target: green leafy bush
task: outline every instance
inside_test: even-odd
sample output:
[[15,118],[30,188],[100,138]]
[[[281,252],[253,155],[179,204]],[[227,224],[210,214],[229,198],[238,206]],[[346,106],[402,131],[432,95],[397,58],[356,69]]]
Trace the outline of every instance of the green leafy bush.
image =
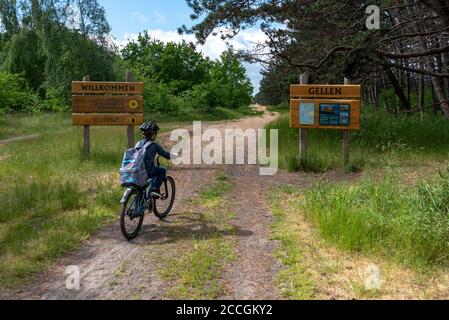
[[35,93],[24,85],[24,80],[20,75],[4,72],[0,72],[0,112],[13,111],[19,111],[24,110],[31,111],[35,109],[38,104],[39,99]]
[[201,112],[212,112],[218,108],[232,109],[236,110],[251,103],[252,85],[246,74],[246,70],[237,56],[230,50],[223,53],[218,60],[214,61],[206,58],[193,47],[185,42],[179,43],[165,43],[151,38],[147,32],[140,35],[137,40],[130,43],[121,51],[126,65],[136,73],[138,78],[145,83],[145,104],[150,112],[158,112],[177,113],[180,109]]
[[45,100],[41,101],[38,107],[39,111],[62,111],[69,110],[70,108],[70,100],[61,96],[57,89],[52,88],[48,88],[50,89],[47,89],[46,96]]
[[175,114],[179,108],[178,101],[176,97],[173,92],[172,88],[168,85],[150,78],[148,79],[144,79],[145,90],[144,94],[145,106],[149,113],[159,112],[164,113],[171,114]]

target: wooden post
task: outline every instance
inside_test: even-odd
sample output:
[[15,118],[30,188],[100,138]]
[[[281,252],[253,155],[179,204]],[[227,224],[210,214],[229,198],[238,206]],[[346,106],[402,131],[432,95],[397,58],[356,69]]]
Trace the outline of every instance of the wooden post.
[[[299,134],[299,140],[300,158],[301,162],[302,162],[306,161],[307,157],[308,147],[308,130],[303,128],[301,128]],[[307,85],[309,82],[308,76],[309,76],[308,72],[304,72],[300,77],[300,84],[303,85]]]
[[[344,165],[347,166],[349,162],[350,158],[350,131],[348,130],[344,130],[343,133],[343,153]],[[346,85],[350,85],[351,83],[350,79],[346,78],[345,77],[344,84]]]
[[[127,147],[129,148],[133,148],[135,145],[135,133],[134,126],[127,126]],[[129,70],[127,70],[126,75],[126,82],[132,82],[134,81],[134,77],[132,72]]]
[[[90,127],[89,125],[85,125],[83,128],[83,158],[84,160],[88,160],[90,156]],[[83,81],[90,81],[90,77],[89,75],[85,75],[87,76],[83,77]]]

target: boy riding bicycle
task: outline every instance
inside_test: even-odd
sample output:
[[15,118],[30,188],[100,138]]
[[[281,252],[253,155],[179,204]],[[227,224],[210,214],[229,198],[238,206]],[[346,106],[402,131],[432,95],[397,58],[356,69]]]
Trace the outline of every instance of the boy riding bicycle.
[[[164,150],[160,145],[155,142],[159,129],[158,125],[154,122],[149,122],[142,125],[140,129],[144,139],[137,144],[135,148],[126,150],[120,171],[120,180],[121,186],[127,188],[120,202],[122,208],[120,216],[120,225],[123,236],[128,240],[134,239],[140,232],[146,212],[153,211],[156,217],[162,220],[167,217],[173,206],[176,194],[176,188],[174,178],[166,176],[167,170],[159,166],[159,161],[155,166],[155,161],[159,155],[168,160],[176,159],[178,155]],[[146,189],[151,186],[151,190]]]
[[140,128],[140,130],[144,139],[138,143],[137,147],[144,147],[148,142],[152,142],[147,148],[144,158],[145,168],[147,172],[150,179],[155,178],[155,180],[151,194],[152,197],[162,198],[160,187],[161,188],[162,184],[166,178],[166,169],[155,165],[154,163],[157,155],[161,156],[166,159],[169,160],[175,159],[178,156],[169,152],[163,149],[160,145],[155,142],[157,136],[160,129],[155,122],[148,122],[143,124]]

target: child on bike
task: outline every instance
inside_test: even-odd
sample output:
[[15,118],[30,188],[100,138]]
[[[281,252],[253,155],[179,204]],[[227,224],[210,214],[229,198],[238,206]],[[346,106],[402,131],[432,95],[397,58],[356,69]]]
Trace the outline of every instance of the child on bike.
[[169,160],[176,158],[177,156],[176,154],[172,154],[164,149],[158,144],[155,141],[157,137],[158,133],[160,129],[155,122],[148,122],[143,124],[140,128],[140,130],[144,139],[138,143],[137,147],[142,147],[146,144],[151,141],[151,145],[147,148],[144,159],[145,167],[147,172],[150,179],[155,178],[155,180],[151,194],[152,197],[162,198],[161,192],[160,187],[161,189],[162,184],[166,178],[166,169],[161,167],[156,166],[154,163],[157,155],[161,156],[166,159]]

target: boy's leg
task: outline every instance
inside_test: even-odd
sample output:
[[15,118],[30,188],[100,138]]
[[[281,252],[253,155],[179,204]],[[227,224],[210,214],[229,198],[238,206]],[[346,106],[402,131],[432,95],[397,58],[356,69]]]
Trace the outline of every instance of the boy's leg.
[[155,176],[155,182],[153,187],[153,191],[158,192],[159,192],[163,182],[165,180],[166,176],[166,170],[165,168],[157,167],[154,169],[153,176],[154,178]]

